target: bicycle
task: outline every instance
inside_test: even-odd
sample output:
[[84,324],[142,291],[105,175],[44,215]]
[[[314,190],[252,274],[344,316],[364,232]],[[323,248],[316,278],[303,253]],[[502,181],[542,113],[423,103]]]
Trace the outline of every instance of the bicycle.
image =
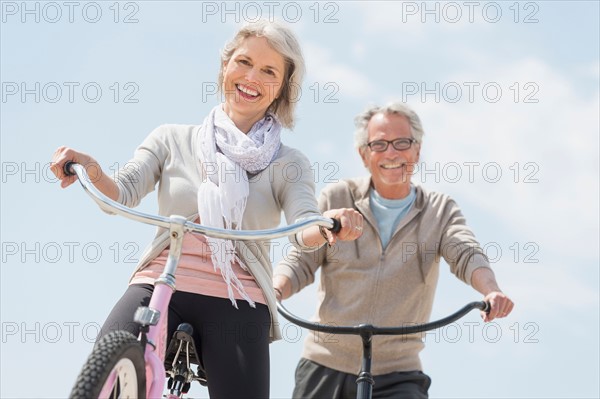
[[371,373],[372,353],[372,337],[375,335],[406,335],[428,331],[442,327],[451,323],[459,319],[474,309],[478,309],[485,312],[489,312],[490,306],[489,302],[479,301],[469,303],[454,313],[448,316],[438,320],[422,324],[394,327],[379,327],[368,324],[362,324],[355,326],[333,326],[310,322],[295,315],[285,308],[279,300],[277,304],[278,311],[281,315],[291,322],[302,327],[315,331],[336,334],[345,334],[358,335],[362,338],[363,354],[361,361],[361,367],[356,381],[357,385],[357,399],[371,399],[373,388],[375,382]]
[[[194,380],[205,386],[207,381],[200,357],[192,336],[194,328],[186,323],[180,324],[167,346],[166,331],[166,318],[160,316],[166,314],[171,297],[175,290],[175,273],[181,253],[184,232],[197,232],[215,238],[241,240],[268,240],[288,236],[312,226],[322,226],[336,233],[342,228],[338,220],[319,216],[309,217],[289,226],[266,230],[227,230],[208,227],[188,221],[184,217],[175,215],[168,217],[146,214],[126,207],[108,198],[93,186],[83,165],[69,162],[64,165],[65,175],[76,175],[83,188],[103,210],[140,222],[169,229],[171,238],[168,258],[162,274],[158,277],[148,306],[138,308],[132,319],[140,326],[138,338],[126,331],[112,331],[100,339],[86,361],[70,394],[70,398],[163,398],[165,379],[169,378],[167,399],[181,398],[189,389]],[[192,364],[197,366],[196,373],[191,369]]]

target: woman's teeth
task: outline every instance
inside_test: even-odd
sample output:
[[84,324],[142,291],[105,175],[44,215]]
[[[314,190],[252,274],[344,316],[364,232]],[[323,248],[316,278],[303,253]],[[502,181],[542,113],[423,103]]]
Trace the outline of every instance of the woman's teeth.
[[236,85],[237,89],[244,93],[253,97],[255,97],[259,95],[258,91],[252,89],[244,86],[238,85]]

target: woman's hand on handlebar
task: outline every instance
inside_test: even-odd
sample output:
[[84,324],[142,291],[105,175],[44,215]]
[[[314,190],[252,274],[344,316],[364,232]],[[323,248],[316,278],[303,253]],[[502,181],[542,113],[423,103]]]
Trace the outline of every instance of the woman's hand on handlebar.
[[319,247],[325,243],[329,243],[330,246],[336,243],[336,239],[345,240],[353,240],[359,237],[362,233],[363,218],[361,214],[353,209],[343,208],[325,211],[322,216],[332,219],[336,219],[339,223],[339,231],[335,232],[322,227],[313,226],[302,231],[302,241],[306,247]]
[[61,182],[61,187],[66,188],[77,180],[76,175],[67,175],[64,171],[64,167],[67,162],[73,162],[84,166],[92,182],[96,182],[102,176],[102,171],[97,162],[92,157],[88,155],[63,146],[58,148],[53,155],[50,169]]
[[328,242],[331,245],[335,244],[336,240],[349,241],[357,239],[362,235],[363,227],[363,215],[354,209],[348,208],[341,208],[339,209],[334,209],[323,212],[323,216],[339,220],[341,225],[341,230],[337,233],[333,233],[327,230]]
[[70,148],[62,146],[58,148],[53,155],[50,169],[60,181],[62,188],[66,188],[78,179],[76,175],[67,175],[64,170],[65,164],[71,162],[82,165],[85,169],[92,183],[105,195],[114,200],[118,199],[118,188],[115,182],[109,177],[105,175],[97,161],[89,155],[82,153]]

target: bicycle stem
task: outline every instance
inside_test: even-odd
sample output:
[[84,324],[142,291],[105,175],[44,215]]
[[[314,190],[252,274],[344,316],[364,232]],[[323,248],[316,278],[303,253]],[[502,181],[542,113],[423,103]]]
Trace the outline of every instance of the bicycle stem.
[[361,363],[361,369],[356,380],[357,386],[357,399],[370,399],[372,396],[372,392],[375,382],[371,373],[372,353],[372,336],[373,334],[371,330],[373,326],[369,325],[361,325],[360,337],[361,337],[363,346],[363,355]]
[[[187,221],[186,218],[178,216],[171,216],[170,221],[170,246],[169,253],[165,267],[162,273],[155,282],[154,292],[148,307],[161,313],[163,318],[163,322],[156,325],[151,325],[148,334],[148,339],[154,348],[154,351],[146,351],[147,359],[154,363],[153,370],[158,370],[161,376],[165,374],[165,369],[162,361],[165,357],[167,338],[167,323],[166,319],[168,312],[168,308],[172,295],[176,291],[175,278],[175,273],[182,251],[182,247],[184,235],[184,226]],[[154,378],[152,384],[148,389],[149,397],[160,397],[164,388],[164,378]]]

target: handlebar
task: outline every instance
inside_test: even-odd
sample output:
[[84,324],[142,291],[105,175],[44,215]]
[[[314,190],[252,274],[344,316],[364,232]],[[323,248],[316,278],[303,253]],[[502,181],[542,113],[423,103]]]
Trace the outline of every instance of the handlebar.
[[168,217],[140,212],[127,207],[109,198],[97,189],[91,182],[85,169],[82,165],[69,161],[64,164],[63,171],[67,176],[76,176],[84,189],[102,210],[122,216],[139,222],[169,229],[174,223],[182,224],[184,232],[194,232],[203,234],[210,237],[224,239],[248,241],[257,240],[269,240],[289,236],[312,226],[322,226],[335,233],[339,232],[341,228],[339,220],[318,216],[308,217],[290,225],[274,229],[262,230],[229,230],[209,227],[191,222],[180,216],[175,215]]
[[363,399],[372,397],[372,392],[375,381],[371,372],[372,352],[372,335],[404,335],[423,332],[442,327],[455,321],[474,309],[479,309],[486,312],[490,311],[490,304],[484,301],[476,302],[471,302],[456,312],[442,319],[424,324],[408,325],[397,327],[379,327],[368,324],[362,324],[355,326],[335,326],[313,323],[291,314],[278,300],[277,304],[278,312],[284,317],[295,324],[308,329],[321,332],[337,334],[346,334],[359,335],[362,340],[362,354],[361,367],[356,379],[357,387],[357,393],[356,397]]
[[368,336],[375,335],[404,335],[428,331],[442,327],[451,323],[459,319],[474,309],[478,309],[485,312],[489,312],[490,306],[489,302],[479,301],[469,303],[456,312],[444,318],[435,321],[422,324],[401,326],[397,327],[379,327],[368,324],[362,324],[355,326],[336,326],[314,323],[298,317],[290,312],[279,302],[277,304],[278,311],[284,317],[295,324],[311,330],[328,333],[339,334]]

